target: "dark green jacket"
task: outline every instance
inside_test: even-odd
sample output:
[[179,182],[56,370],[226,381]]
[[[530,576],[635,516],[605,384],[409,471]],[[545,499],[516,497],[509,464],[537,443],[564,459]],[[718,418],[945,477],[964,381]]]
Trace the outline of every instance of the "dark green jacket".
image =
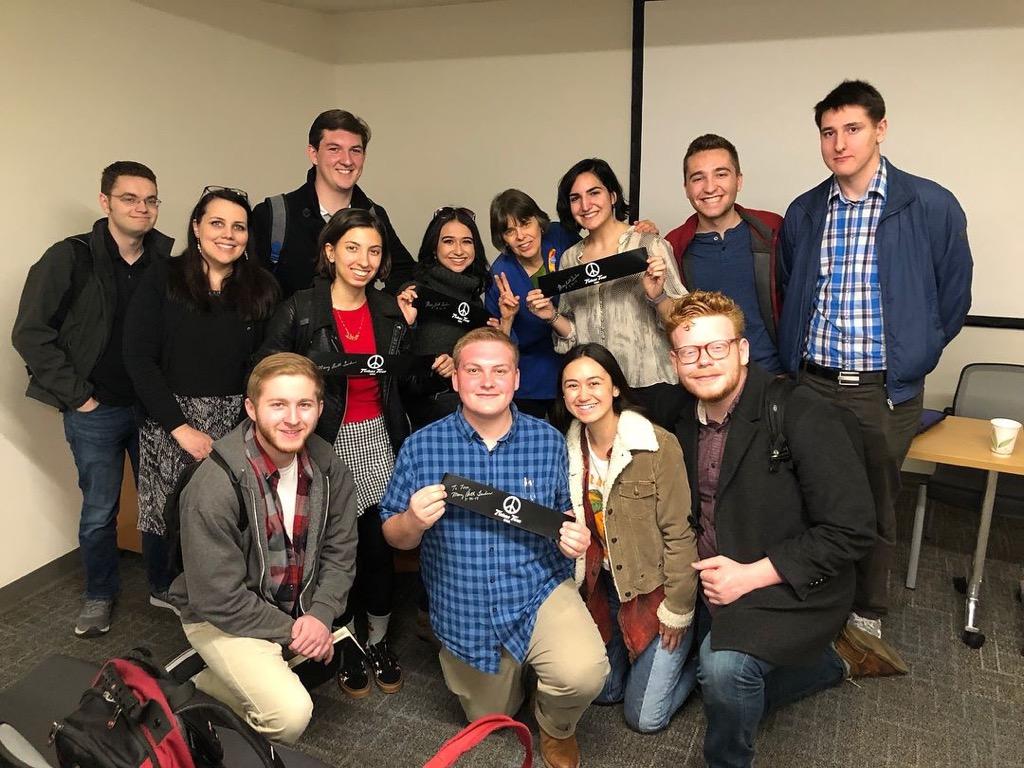
[[[89,376],[109,343],[117,301],[117,291],[113,259],[120,256],[108,252],[106,241],[107,218],[95,222],[91,232],[67,238],[52,245],[30,269],[23,290],[12,334],[12,344],[25,361],[30,375],[27,395],[64,411],[81,406],[93,395],[93,387]],[[144,237],[144,250],[156,259],[168,259],[174,240],[154,229]]]

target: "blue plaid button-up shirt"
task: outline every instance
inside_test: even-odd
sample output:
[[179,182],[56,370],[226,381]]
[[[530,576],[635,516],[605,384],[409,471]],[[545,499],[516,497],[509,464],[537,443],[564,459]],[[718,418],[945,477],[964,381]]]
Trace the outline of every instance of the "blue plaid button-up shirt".
[[[572,576],[573,561],[562,555],[555,542],[448,503],[443,516],[423,535],[420,559],[421,575],[429,596],[431,622],[436,635],[453,655],[484,673],[497,674],[503,647],[521,664],[525,658],[539,607],[558,584]],[[448,471],[563,512],[571,509],[565,437],[547,423],[519,412],[512,405],[513,420],[510,430],[491,451],[459,411],[414,433],[401,447],[390,484],[379,506],[384,520],[406,510],[413,492],[439,482]]]
[[846,200],[835,178],[832,183],[821,246],[819,276],[804,357],[820,365],[843,370],[873,371],[886,369],[886,354],[875,234],[887,197],[886,160],[882,159],[864,197],[858,201]]

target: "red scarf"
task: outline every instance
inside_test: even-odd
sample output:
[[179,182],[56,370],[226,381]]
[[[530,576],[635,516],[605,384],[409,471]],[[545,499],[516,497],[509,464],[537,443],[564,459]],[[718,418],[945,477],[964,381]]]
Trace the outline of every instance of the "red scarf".
[[[586,523],[591,533],[591,543],[585,555],[585,576],[582,588],[584,600],[601,634],[602,640],[606,645],[612,637],[612,620],[605,580],[600,579],[604,558],[604,545],[598,533],[595,515],[589,496],[589,447],[585,428],[581,425],[580,433],[583,462],[583,490],[582,497]],[[618,622],[631,662],[641,653],[659,633],[660,621],[657,616],[657,610],[664,598],[664,587],[660,586],[648,594],[636,596],[621,604],[618,613]],[[606,493],[604,505],[607,531],[608,493],[612,489],[605,489]]]

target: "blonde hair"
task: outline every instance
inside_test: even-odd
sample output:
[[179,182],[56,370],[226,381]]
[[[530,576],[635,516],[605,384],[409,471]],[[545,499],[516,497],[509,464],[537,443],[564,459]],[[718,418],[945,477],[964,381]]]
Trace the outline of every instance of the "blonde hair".
[[290,375],[304,376],[314,382],[317,400],[323,400],[324,385],[322,377],[315,365],[310,359],[298,354],[287,352],[281,352],[265,357],[255,366],[248,379],[246,395],[249,400],[255,403],[258,399],[265,382],[276,377]]
[[745,320],[742,310],[732,299],[719,292],[698,290],[689,293],[681,298],[676,300],[668,317],[665,321],[665,331],[671,345],[671,335],[677,327],[688,328],[697,318],[712,316],[724,316],[732,322],[737,337],[742,337],[745,330]]
[[488,326],[484,326],[470,331],[461,337],[455,344],[452,355],[454,361],[457,368],[460,355],[464,348],[470,344],[477,342],[498,342],[506,345],[513,351],[514,361],[517,367],[519,362],[519,348],[501,330]]

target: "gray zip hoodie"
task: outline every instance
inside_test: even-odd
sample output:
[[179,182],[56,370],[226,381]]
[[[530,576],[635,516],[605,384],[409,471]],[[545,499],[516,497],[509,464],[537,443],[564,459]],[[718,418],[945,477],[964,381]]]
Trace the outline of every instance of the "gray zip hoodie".
[[[240,530],[237,496],[225,471],[210,459],[199,467],[181,494],[180,524],[184,572],[175,579],[170,589],[171,602],[180,610],[183,624],[207,621],[227,634],[264,639],[286,645],[290,643],[293,618],[278,608],[271,596],[265,516],[257,513],[258,481],[245,455],[244,436],[252,422],[247,419],[213,445],[239,482],[249,521],[245,531]],[[357,535],[356,528],[356,493],[351,473],[326,441],[312,434],[306,445],[314,474],[306,507],[309,519],[303,578],[299,601],[301,613],[316,617],[328,627],[342,613],[355,573]]]

